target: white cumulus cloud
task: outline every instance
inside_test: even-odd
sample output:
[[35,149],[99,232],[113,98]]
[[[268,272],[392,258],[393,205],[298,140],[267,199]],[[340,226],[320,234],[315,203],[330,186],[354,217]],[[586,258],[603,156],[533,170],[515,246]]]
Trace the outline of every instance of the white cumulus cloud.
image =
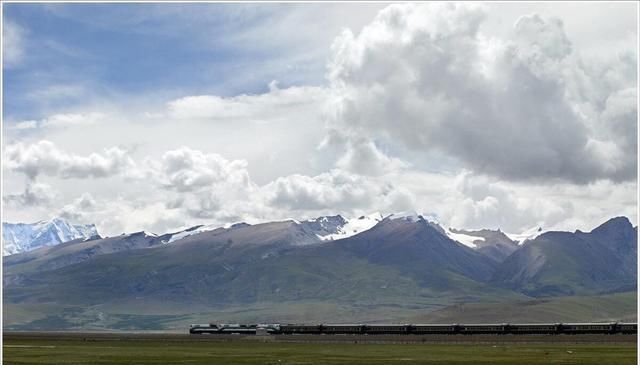
[[[413,153],[436,151],[452,156],[469,169],[510,180],[565,181],[584,183],[600,179],[627,180],[635,178],[635,146],[600,134],[591,126],[607,121],[597,120],[585,110],[600,111],[602,107],[578,92],[584,83],[599,84],[598,77],[574,51],[560,20],[536,15],[520,17],[509,38],[501,39],[483,35],[479,28],[488,15],[482,6],[466,3],[395,4],[386,8],[357,35],[347,30],[335,41],[328,75],[338,98],[333,126],[348,138],[381,138],[404,147]],[[622,114],[622,120],[615,123],[631,128],[635,123],[633,106],[629,105],[630,112]],[[613,165],[602,149],[604,145],[629,162]],[[624,71],[614,59],[608,65],[615,75]],[[612,80],[606,99],[620,91]]]
[[178,191],[193,191],[216,184],[223,183],[246,187],[250,185],[249,175],[247,169],[247,162],[243,160],[235,160],[231,161],[215,153],[206,153],[186,147],[182,147],[178,149],[169,151],[164,153],[159,164],[152,164],[153,171],[159,171],[160,175],[157,177],[162,185],[169,189],[174,189]]
[[119,147],[106,148],[102,153],[92,153],[86,156],[82,156],[69,153],[61,149],[50,141],[42,140],[31,144],[16,143],[6,146],[4,150],[4,162],[6,167],[11,170],[23,173],[30,179],[35,179],[38,175],[57,176],[65,179],[72,178],[100,178],[126,172],[135,168],[135,163],[126,150]]

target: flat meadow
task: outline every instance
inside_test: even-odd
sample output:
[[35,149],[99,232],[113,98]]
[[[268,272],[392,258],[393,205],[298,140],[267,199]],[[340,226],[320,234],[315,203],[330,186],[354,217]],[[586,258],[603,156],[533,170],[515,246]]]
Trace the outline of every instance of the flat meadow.
[[167,341],[152,339],[146,340],[106,339],[5,339],[3,346],[3,364],[220,364],[408,364],[550,364],[583,364],[606,365],[636,364],[637,358],[637,347],[635,343],[472,343],[364,343],[360,342],[310,343],[271,341]]

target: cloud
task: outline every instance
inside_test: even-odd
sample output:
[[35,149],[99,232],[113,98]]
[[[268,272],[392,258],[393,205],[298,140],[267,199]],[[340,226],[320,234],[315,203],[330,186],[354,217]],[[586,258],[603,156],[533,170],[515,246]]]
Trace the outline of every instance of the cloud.
[[39,120],[27,120],[18,122],[12,127],[8,127],[11,129],[29,129],[53,127],[54,128],[61,128],[75,126],[96,124],[104,119],[104,114],[95,112],[93,113],[87,113],[83,114],[79,113],[55,114],[49,117]]
[[101,113],[89,113],[87,114],[56,114],[52,116],[41,121],[40,125],[44,127],[63,127],[81,125],[89,125],[94,124],[102,120],[105,116]]
[[[604,110],[602,113],[602,122],[607,126],[610,133],[609,139],[618,141],[623,146],[625,150],[637,150],[637,139],[638,127],[637,122],[638,118],[637,103],[638,98],[637,93],[637,88],[628,88],[619,90],[612,94],[607,98]],[[633,159],[626,159],[626,163],[631,163]]]
[[[205,75],[196,84],[155,85],[150,93],[143,84],[137,95],[119,93],[112,85],[38,76],[39,85],[16,91],[27,110],[15,110],[18,122],[5,125],[4,185],[17,188],[4,198],[10,218],[32,221],[57,213],[97,224],[101,233],[114,234],[143,230],[165,232],[200,224],[221,224],[240,221],[259,222],[339,213],[351,217],[375,211],[386,213],[409,210],[433,214],[444,223],[463,228],[497,227],[515,232],[536,225],[566,229],[588,229],[609,217],[624,214],[636,222],[637,83],[636,29],[621,24],[594,43],[588,39],[597,32],[575,31],[575,5],[565,7],[564,21],[541,15],[520,16],[523,8],[548,13],[543,6],[517,5],[498,15],[472,3],[396,4],[385,8],[373,21],[355,4],[357,23],[350,11],[345,22],[343,6],[331,6],[330,28],[351,26],[336,39],[330,53],[323,49],[337,33],[323,29],[324,42],[300,48],[279,44],[285,51],[251,69],[242,56],[216,63],[214,76]],[[313,20],[324,5],[284,18],[288,11],[269,11],[269,21],[248,33],[225,36],[226,45],[253,44],[244,40],[264,38],[263,30],[275,27],[285,35],[300,19]],[[303,86],[307,80],[322,85],[320,70],[328,54],[327,82],[324,86]],[[606,10],[601,18],[610,25],[621,17]],[[295,34],[295,44],[307,42],[308,29]],[[35,182],[54,185],[53,196]],[[290,88],[264,82],[277,78]],[[145,30],[156,36],[161,36],[155,26]],[[585,43],[591,50],[589,58],[583,56]],[[110,20],[105,20],[100,29],[110,29]],[[258,47],[273,51],[270,42]],[[43,205],[19,205],[39,200]],[[614,46],[612,34],[622,35]],[[200,90],[179,95],[177,90]],[[133,150],[113,146],[136,146]]]
[[[318,146],[318,150],[325,154],[337,153],[334,167],[340,170],[346,171],[360,175],[377,177],[405,170],[413,168],[410,163],[399,158],[391,156],[385,151],[373,140],[361,135],[350,134],[344,130],[339,129],[334,126],[328,125],[324,137]],[[326,110],[324,115],[327,116],[331,114],[331,110]]]
[[258,198],[259,187],[250,179],[246,160],[230,160],[216,153],[206,153],[186,147],[181,147],[177,149],[166,151],[158,161],[148,157],[144,163],[146,172],[144,180],[151,182],[151,186],[163,190],[165,208],[184,218],[184,222],[195,219],[206,222],[212,221],[223,222],[247,219],[260,215],[263,210],[262,204]]
[[64,179],[75,178],[101,178],[127,172],[135,168],[135,163],[126,150],[119,147],[106,148],[102,153],[92,153],[87,156],[81,156],[68,153],[58,148],[54,143],[44,140],[28,145],[20,143],[5,146],[4,157],[5,166],[10,170],[23,173],[32,180],[41,175],[60,177]]
[[12,21],[10,21],[5,18],[3,22],[2,46],[4,67],[9,68],[19,66],[24,57],[25,51],[25,30],[20,26]]
[[144,230],[156,233],[162,233],[174,231],[176,227],[182,227],[186,224],[185,217],[178,212],[166,209],[161,201],[150,199],[146,197],[120,197],[104,199],[96,198],[89,208],[81,208],[87,197],[86,193],[64,208],[61,213],[71,219],[88,223],[95,223],[101,235],[112,236],[124,233],[130,233]]
[[12,127],[8,127],[11,129],[22,130],[34,129],[38,127],[38,121],[34,120],[24,120],[26,121],[21,121],[17,123]]
[[247,162],[243,160],[236,160],[230,161],[219,155],[214,153],[205,153],[185,147],[165,152],[162,157],[160,164],[157,168],[162,174],[157,177],[163,187],[183,192],[195,191],[218,184],[223,183],[232,185],[236,187],[248,187],[251,183],[247,169]]
[[58,215],[64,218],[76,221],[83,219],[90,213],[95,210],[98,206],[96,201],[91,194],[86,192],[72,202],[63,206]]
[[373,197],[370,190],[370,182],[365,179],[336,170],[313,177],[297,174],[277,179],[267,188],[270,192],[269,203],[282,208],[297,210],[319,210],[331,207],[338,208],[347,206],[354,206],[369,205]]
[[539,54],[543,54],[551,59],[560,60],[570,55],[572,51],[572,45],[564,32],[564,26],[562,20],[555,18],[545,19],[538,14],[521,16],[516,22],[514,26],[515,39],[519,54],[534,57]]
[[57,196],[57,194],[50,185],[28,181],[24,191],[19,194],[11,194],[3,196],[3,203],[16,208],[31,207],[45,207],[51,204]]
[[[440,152],[453,157],[463,166],[476,172],[516,181],[533,180],[539,182],[570,181],[582,184],[599,179],[628,180],[636,178],[636,150],[633,145],[606,136],[592,127],[606,121],[596,119],[603,107],[581,93],[586,83],[597,85],[599,76],[576,55],[560,20],[533,15],[519,18],[509,39],[489,38],[479,30],[487,15],[483,7],[474,4],[432,3],[392,5],[379,12],[378,16],[357,35],[347,29],[335,42],[327,76],[337,97],[332,127],[349,139],[367,137],[401,145],[410,153]],[[614,70],[605,100],[618,92],[615,80],[620,68],[617,62],[610,62],[607,67]],[[628,128],[636,122],[632,118],[637,111],[629,104],[630,112],[624,114],[620,123]],[[612,163],[611,151],[629,163]]]
[[474,175],[468,170],[457,175],[454,181],[453,190],[449,191],[447,206],[449,210],[447,220],[451,226],[473,228],[499,228],[508,232],[518,232],[536,226],[543,226],[547,229],[558,224],[574,215],[574,205],[569,201],[557,201],[543,194],[539,196],[529,193],[518,192],[502,183],[486,176]]
[[181,119],[203,119],[216,121],[241,120],[264,121],[283,120],[283,116],[291,113],[295,115],[304,111],[310,106],[324,102],[326,92],[324,88],[316,87],[291,87],[283,89],[278,88],[276,81],[269,83],[269,92],[258,94],[243,94],[231,97],[223,97],[215,95],[206,95],[188,96],[168,102],[168,110],[171,117]]
[[349,212],[392,209],[405,207],[409,193],[404,189],[396,189],[393,184],[386,181],[360,175],[337,169],[333,169],[329,172],[313,176],[309,176],[296,174],[279,178],[263,187],[263,193],[269,206],[281,211],[312,212]]
[[388,156],[380,150],[372,140],[360,139],[359,140],[347,142],[346,151],[335,164],[338,168],[363,175],[378,176],[383,175],[401,169],[409,167],[409,164],[399,159]]
[[[436,217],[445,225],[466,228],[499,228],[508,232],[519,232],[537,225],[549,229],[587,229],[614,215],[626,214],[635,222],[635,184],[604,182],[586,185],[577,190],[575,184],[544,185],[534,186],[508,183],[486,175],[479,175],[467,171],[451,176],[400,169],[377,176],[366,176],[339,169],[315,175],[294,174],[280,177],[263,185],[259,185],[249,179],[247,163],[187,148],[166,151],[159,160],[146,159],[146,169],[155,169],[156,174],[147,173],[144,178],[128,180],[128,189],[119,190],[116,195],[97,195],[87,192],[67,203],[56,213],[72,220],[97,223],[100,232],[110,235],[147,229],[159,233],[175,231],[199,224],[222,224],[243,221],[254,223],[290,218],[302,219],[329,214],[341,214],[352,217],[377,211],[387,214],[400,211],[415,211]],[[33,194],[34,188],[29,188],[27,193],[4,198],[6,204],[16,204],[37,200],[27,196],[50,196],[40,202],[51,201],[53,195],[44,193]]]

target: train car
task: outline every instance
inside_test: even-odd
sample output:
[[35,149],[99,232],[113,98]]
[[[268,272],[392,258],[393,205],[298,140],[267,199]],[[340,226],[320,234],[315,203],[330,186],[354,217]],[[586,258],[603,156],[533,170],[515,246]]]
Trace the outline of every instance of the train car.
[[409,332],[413,334],[453,334],[457,333],[458,329],[458,324],[414,324],[410,325]]
[[303,325],[289,324],[279,325],[279,333],[286,334],[320,334],[322,331],[322,325]]
[[518,324],[508,324],[507,328],[507,332],[513,334],[558,334],[559,330],[560,323],[522,323]]
[[231,334],[255,334],[256,332],[257,325],[253,324],[217,324],[220,333]]
[[502,334],[506,333],[507,324],[459,324],[458,327],[458,332],[462,334]]
[[615,330],[616,333],[627,334],[637,334],[637,323],[616,323]]
[[253,324],[216,324],[213,323],[209,324],[191,324],[189,332],[192,334],[242,334],[251,335],[256,333],[257,325]]
[[322,324],[322,333],[329,334],[360,334],[364,333],[364,326],[360,324]]
[[278,324],[257,324],[256,328],[257,334],[259,330],[261,333],[272,334],[279,334],[280,332],[280,325]]
[[192,334],[205,334],[218,333],[219,329],[215,325],[213,328],[211,324],[191,324],[190,326],[189,333]]
[[560,325],[560,332],[567,334],[609,334],[614,333],[616,327],[616,323],[564,323]]
[[364,325],[363,332],[367,334],[409,334],[410,325],[386,324],[371,324],[369,325]]

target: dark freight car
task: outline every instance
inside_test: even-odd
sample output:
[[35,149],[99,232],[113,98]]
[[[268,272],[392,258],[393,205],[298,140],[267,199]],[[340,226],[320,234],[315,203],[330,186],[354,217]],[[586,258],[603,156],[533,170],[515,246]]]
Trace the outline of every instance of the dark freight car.
[[279,332],[283,334],[320,334],[322,325],[305,325],[287,324],[285,325],[280,325]]
[[414,334],[453,334],[457,333],[458,329],[458,325],[454,324],[414,324],[410,326],[410,332]]
[[562,333],[571,334],[606,334],[615,333],[616,323],[563,323],[560,328]]
[[322,333],[331,334],[360,334],[365,333],[363,325],[359,324],[322,324]]
[[507,329],[508,333],[515,334],[554,334],[558,333],[560,324],[556,323],[552,324],[550,323],[546,324],[536,323],[529,323],[527,324],[509,324]]
[[502,334],[506,333],[507,324],[461,324],[457,327],[459,328],[459,333],[464,334]]
[[616,332],[618,333],[629,334],[633,334],[637,333],[637,323],[617,323],[616,326]]
[[408,334],[410,330],[411,325],[385,324],[374,324],[370,325],[365,325],[364,332],[368,334]]

